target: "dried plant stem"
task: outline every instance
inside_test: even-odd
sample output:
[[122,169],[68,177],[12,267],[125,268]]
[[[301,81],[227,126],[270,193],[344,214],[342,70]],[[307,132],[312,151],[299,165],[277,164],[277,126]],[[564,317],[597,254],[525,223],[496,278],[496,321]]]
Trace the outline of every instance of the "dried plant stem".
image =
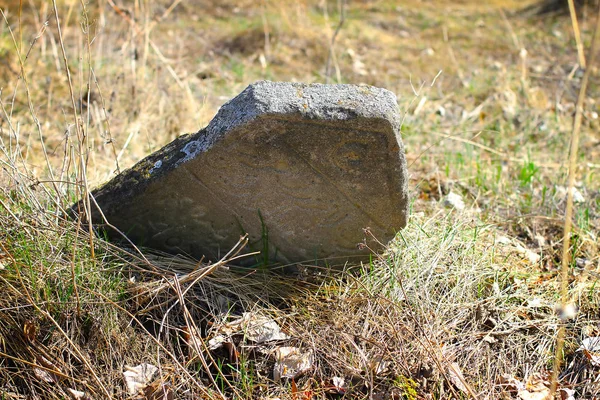
[[75,237],[72,254],[70,268],[71,266],[71,277],[73,285],[77,308],[77,312],[78,316],[81,315],[81,304],[80,299],[75,270],[75,260],[77,252],[76,247],[78,236],[80,231],[80,227],[81,219],[77,219],[77,228],[75,232]]
[[[561,305],[563,312],[569,302],[568,287],[568,272],[570,261],[570,235],[572,228],[573,200],[573,192],[575,180],[578,148],[579,146],[580,132],[587,87],[591,71],[591,67],[594,63],[598,42],[598,34],[600,31],[600,3],[598,6],[595,29],[590,49],[588,69],[586,69],[582,79],[577,101],[575,114],[571,136],[571,142],[569,156],[569,164],[567,190],[567,199],[566,212],[564,226],[561,273]],[[554,364],[553,369],[551,390],[552,398],[557,389],[559,372],[562,361],[562,353],[564,344],[565,332],[565,327],[563,323],[558,330]],[[572,0],[570,0],[568,5],[572,6]]]
[[[20,69],[21,77],[24,83],[26,92],[29,109],[31,115],[38,132],[41,145],[50,178],[53,182],[55,179],[52,168],[45,145],[41,124],[36,114],[31,95],[30,87],[25,70],[25,61],[21,54],[21,49],[17,42],[4,11],[0,8],[0,12],[7,26],[14,46],[17,51],[18,58]],[[59,208],[60,208],[59,190],[55,183],[53,183],[57,198],[56,201]],[[43,26],[42,31],[40,31],[39,35],[43,34],[43,30],[45,30],[45,26]],[[12,108],[9,118],[10,120],[12,116]],[[14,107],[14,97],[13,95],[13,109]],[[15,92],[16,94],[16,87]]]
[[18,49],[19,55],[22,50],[23,44],[22,36],[23,37],[22,13],[23,2],[24,1],[20,0],[19,1],[18,19],[19,33],[19,45]]
[[442,29],[444,42],[447,44],[448,53],[453,64],[456,69],[456,72],[461,82],[464,87],[468,86],[465,77],[463,70],[458,62],[449,39],[448,29],[447,25],[443,25]]
[[586,61],[583,46],[581,39],[581,35],[577,18],[576,9],[575,10],[574,0],[568,0],[568,3],[570,15],[577,47],[578,57],[580,67],[586,69]]
[[[82,14],[83,21],[82,26],[85,34],[86,48],[87,67],[86,100],[88,104],[85,121],[85,128],[83,131],[82,130],[86,156],[80,158],[82,165],[80,169],[82,173],[82,181],[84,184],[85,192],[85,200],[87,203],[87,209],[91,211],[89,196],[89,190],[87,182],[87,167],[91,150],[91,146],[89,142],[90,123],[91,97],[92,64],[91,51],[90,23],[87,9],[84,1],[81,0]],[[95,263],[94,250],[94,238],[91,214],[88,217],[88,227],[91,258],[92,263]]]
[[[326,78],[326,83],[330,83],[330,70],[332,59],[336,66],[336,70],[337,80],[339,84],[341,80],[341,76],[339,71],[339,67],[337,67],[337,62],[334,50],[335,42],[339,33],[345,22],[346,0],[340,0],[340,19],[338,24],[331,38],[326,66],[325,72]],[[327,7],[326,2],[324,7]]]
[[121,173],[120,167],[118,161],[117,154],[114,142],[111,131],[110,124],[109,115],[107,109],[105,100],[97,78],[93,69],[91,69],[91,73],[100,99],[105,120],[106,124],[106,134],[108,138],[106,140],[106,144],[110,144],[112,152],[115,162],[116,169],[116,173]]
[[270,60],[271,55],[270,42],[270,30],[266,13],[266,6],[267,8],[266,0],[261,1],[261,16],[265,43],[264,46],[264,54],[267,60]]
[[91,211],[89,196],[89,189],[87,179],[87,174],[86,169],[87,163],[84,159],[84,147],[87,142],[87,140],[81,126],[75,101],[75,97],[73,89],[71,73],[69,67],[59,17],[56,0],[53,0],[54,13],[56,21],[60,47],[62,52],[65,71],[67,78],[70,96],[73,109],[73,116],[78,139],[79,160],[80,168],[79,172],[81,181],[84,185],[84,202],[83,202],[89,226],[90,236],[90,249],[92,262],[95,260],[95,255],[93,241]]

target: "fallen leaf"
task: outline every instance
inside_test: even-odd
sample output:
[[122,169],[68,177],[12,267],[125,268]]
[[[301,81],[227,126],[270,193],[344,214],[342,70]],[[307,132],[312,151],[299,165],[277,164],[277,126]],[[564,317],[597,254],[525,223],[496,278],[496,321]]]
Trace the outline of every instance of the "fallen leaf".
[[532,374],[528,379],[525,385],[525,388],[518,391],[518,395],[521,400],[547,400],[550,395],[550,383],[539,374]]
[[520,244],[517,244],[516,249],[522,257],[527,259],[531,264],[536,264],[540,261],[541,257],[540,255],[535,252],[524,247]]
[[276,361],[274,368],[274,380],[279,381],[283,378],[296,378],[312,368],[314,360],[312,352],[308,351],[304,353],[297,347],[278,347],[274,352]]
[[230,342],[229,338],[223,335],[217,335],[208,341],[208,348],[211,350],[216,350],[220,348],[224,345],[224,343]]
[[173,400],[173,393],[170,386],[169,382],[164,382],[159,379],[146,386],[143,390],[145,400]]
[[151,381],[158,369],[155,365],[144,363],[134,367],[125,366],[126,371],[123,372],[129,395],[135,395],[141,390],[145,389],[149,382]]
[[91,400],[91,397],[84,392],[69,388],[67,390],[70,396],[73,400]]
[[545,305],[542,299],[540,298],[534,298],[529,300],[527,306],[531,308],[534,308],[545,307]]
[[498,381],[501,385],[505,386],[508,391],[516,393],[517,391],[525,389],[525,385],[517,379],[514,377],[508,374],[504,374],[499,377]]
[[384,360],[380,357],[376,357],[375,359],[368,362],[368,366],[369,368],[374,374],[376,376],[380,375],[386,371],[390,363],[389,362]]
[[592,365],[597,367],[600,366],[600,337],[588,337],[583,340],[581,345],[578,351],[582,351],[585,356]]
[[504,236],[501,235],[496,238],[496,242],[500,244],[507,245],[511,244],[512,243],[511,239],[505,236]]
[[450,207],[452,207],[458,210],[462,210],[465,208],[465,204],[461,196],[451,191],[446,197],[444,201],[444,205]]
[[313,394],[312,390],[303,390],[301,392],[298,388],[296,383],[294,379],[292,377],[291,383],[291,387],[292,399],[295,400],[310,400],[313,398]]
[[33,372],[34,370],[34,375],[39,379],[48,383],[56,383],[56,381],[53,374],[52,374],[46,370],[38,367],[34,367]]
[[455,361],[449,365],[447,370],[448,376],[451,382],[462,392],[466,394],[469,394],[468,388],[466,386],[466,381],[462,373],[459,365]]
[[547,244],[547,239],[543,236],[539,234],[536,234],[534,238],[537,243],[538,247],[541,248],[545,247]]
[[521,400],[548,400],[550,395],[550,389],[545,389],[545,390],[538,392],[533,392],[526,390],[522,390],[518,392],[518,395]]
[[[573,202],[576,203],[581,203],[585,202],[585,198],[582,194],[577,188],[573,187],[572,190],[573,198]],[[557,186],[556,189],[556,195],[557,197],[566,199],[567,195],[567,190],[565,187],[561,186]]]
[[245,337],[249,340],[259,344],[271,341],[281,340],[285,340],[289,338],[289,336],[282,332],[278,324],[271,318],[255,313],[244,313],[243,315],[244,321],[242,325]]
[[341,377],[333,377],[331,380],[331,385],[326,385],[325,387],[325,391],[330,394],[334,394],[343,395],[347,392],[346,391],[345,379]]
[[575,390],[566,388],[561,388],[563,389],[560,389],[561,400],[576,400],[575,396]]
[[52,370],[60,372],[60,369],[53,363],[43,356],[37,354],[36,358],[37,362],[44,368],[34,367],[34,373],[36,377],[46,382],[51,383],[56,383],[59,379],[57,375]]
[[577,350],[587,350],[592,352],[596,352],[596,351],[600,352],[600,337],[588,337],[584,339],[583,338],[581,347]]
[[497,342],[497,338],[496,340],[492,335],[488,334],[482,338],[482,340],[490,344],[496,343]]
[[219,333],[225,336],[225,340],[217,336],[209,341],[209,347],[211,340],[216,349],[227,341],[227,337],[237,334],[243,333],[246,339],[259,344],[272,341],[289,339],[289,336],[282,332],[280,327],[272,318],[253,312],[243,313],[242,317],[225,324],[218,329]]
[[592,365],[597,367],[600,366],[600,353],[593,353],[586,350],[584,350],[584,354],[588,360],[589,360]]
[[345,386],[345,382],[344,378],[338,377],[333,377],[332,380],[332,384],[336,387],[340,388],[344,388]]

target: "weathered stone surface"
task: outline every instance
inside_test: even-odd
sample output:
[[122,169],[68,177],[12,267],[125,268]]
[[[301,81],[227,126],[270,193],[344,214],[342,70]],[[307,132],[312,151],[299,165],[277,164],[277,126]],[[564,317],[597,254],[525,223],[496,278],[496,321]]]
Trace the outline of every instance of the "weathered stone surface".
[[[395,95],[386,90],[368,86],[279,83],[263,81],[251,85],[235,98],[223,106],[208,126],[196,134],[183,136],[143,160],[96,191],[94,195],[108,221],[127,234],[134,243],[175,253],[183,253],[215,260],[225,254],[238,240],[242,232],[247,232],[255,250],[268,249],[268,258],[284,263],[307,262],[328,258],[330,263],[337,264],[368,254],[368,250],[356,248],[364,237],[363,228],[368,227],[382,241],[390,240],[407,222],[407,174],[403,148],[399,133],[400,122]],[[269,239],[261,244],[267,230]],[[95,222],[101,221],[96,213]]]

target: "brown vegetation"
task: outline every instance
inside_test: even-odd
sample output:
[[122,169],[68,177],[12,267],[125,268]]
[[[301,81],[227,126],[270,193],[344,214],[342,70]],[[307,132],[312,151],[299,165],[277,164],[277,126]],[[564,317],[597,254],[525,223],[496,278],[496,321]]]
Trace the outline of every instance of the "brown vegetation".
[[[274,271],[239,269],[221,264],[209,266],[191,260],[115,247],[76,222],[61,219],[61,210],[87,191],[176,137],[205,126],[221,104],[257,79],[323,82],[331,40],[339,19],[339,2],[168,1],[96,2],[59,1],[55,16],[53,3],[11,1],[0,5],[0,153],[0,386],[4,398],[405,398],[525,398],[545,393],[559,320],[553,312],[557,303],[566,189],[566,155],[582,71],[577,66],[577,54],[570,19],[555,15],[528,18],[519,12],[534,1],[366,1],[348,2],[345,21],[333,47],[331,81],[365,83],[388,88],[398,94],[414,201],[410,223],[374,262],[331,272],[307,265],[295,276],[282,277]],[[566,364],[560,376],[560,389],[575,391],[575,398],[599,397],[597,349],[585,349],[585,339],[600,336],[600,255],[598,242],[600,219],[598,67],[593,65],[583,116],[569,290],[578,313],[566,321]],[[292,379],[274,380],[282,346],[297,348],[314,359],[310,369]],[[267,315],[291,338],[264,344],[251,341],[243,318],[265,321]],[[123,372],[145,362],[160,368],[138,395],[128,395]],[[594,22],[591,1],[579,20],[584,44],[589,45]],[[226,344],[211,349],[210,340],[226,335]]]

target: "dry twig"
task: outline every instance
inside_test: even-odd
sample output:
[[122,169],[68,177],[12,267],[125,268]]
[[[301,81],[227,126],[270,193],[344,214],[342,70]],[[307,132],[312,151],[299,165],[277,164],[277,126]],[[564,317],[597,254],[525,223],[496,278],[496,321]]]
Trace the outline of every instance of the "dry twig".
[[[575,182],[577,162],[577,158],[579,147],[580,133],[583,114],[588,83],[596,55],[599,38],[600,28],[600,3],[597,10],[596,24],[592,41],[590,48],[589,63],[582,79],[579,94],[577,100],[576,109],[571,136],[571,141],[569,155],[569,164],[567,188],[567,201],[564,226],[562,255],[561,272],[560,276],[561,284],[561,315],[562,323],[559,329],[556,342],[556,349],[552,377],[551,390],[552,396],[556,392],[558,384],[558,375],[561,367],[565,335],[565,327],[564,323],[569,319],[565,312],[570,301],[568,291],[569,267],[571,258],[570,251],[571,236],[573,212],[573,197]],[[571,7],[572,5],[572,0],[568,0]]]

